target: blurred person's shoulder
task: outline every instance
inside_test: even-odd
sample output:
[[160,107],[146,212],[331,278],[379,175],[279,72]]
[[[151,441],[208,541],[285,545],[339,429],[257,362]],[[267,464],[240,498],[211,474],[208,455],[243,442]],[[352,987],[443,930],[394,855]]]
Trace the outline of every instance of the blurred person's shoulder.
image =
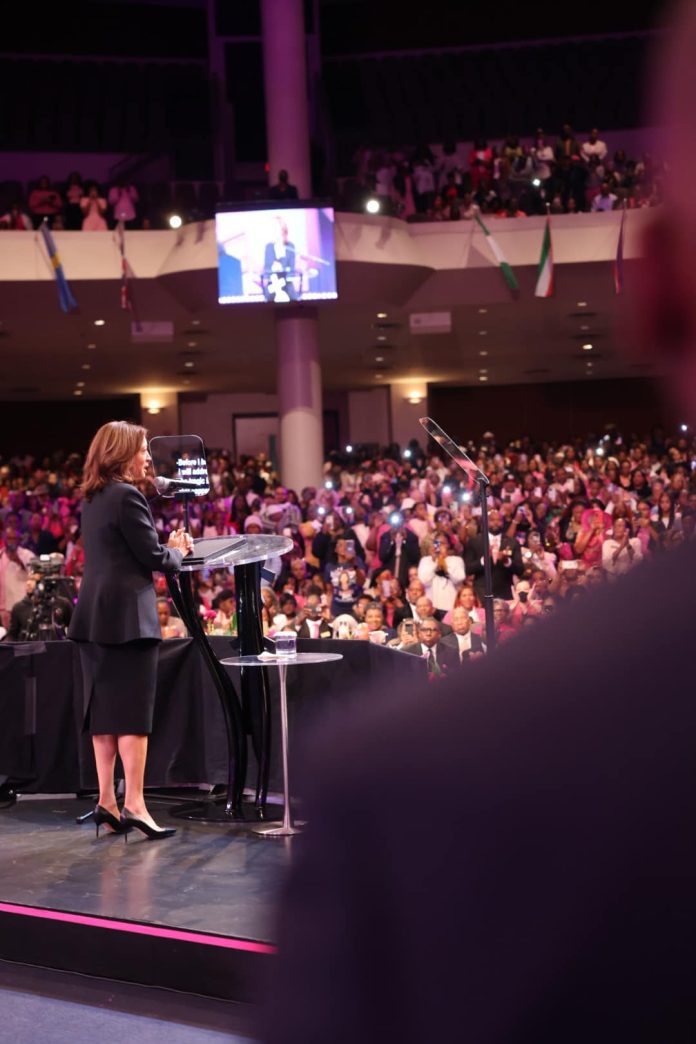
[[457,800],[468,771],[488,774],[491,758],[531,766],[540,761],[556,762],[555,750],[583,750],[588,756],[592,747],[625,743],[630,758],[631,733],[636,736],[635,751],[641,750],[653,726],[667,727],[672,709],[691,714],[690,679],[696,603],[696,544],[688,544],[656,560],[641,563],[618,582],[583,594],[560,607],[557,612],[498,648],[494,656],[469,664],[467,671],[435,687],[418,678],[409,690],[400,685],[388,691],[383,688],[346,706],[324,721],[308,743],[311,753],[306,781],[321,779],[322,804],[327,793],[345,794],[350,804],[366,800],[365,808],[374,807],[370,795],[391,791],[400,808],[424,803],[422,780],[428,778],[428,792],[441,793],[444,804]]

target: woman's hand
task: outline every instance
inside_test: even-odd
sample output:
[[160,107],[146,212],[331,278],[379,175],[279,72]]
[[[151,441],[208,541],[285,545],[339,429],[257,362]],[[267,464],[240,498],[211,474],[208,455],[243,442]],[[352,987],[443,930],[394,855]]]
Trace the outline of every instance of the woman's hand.
[[193,550],[193,539],[189,533],[183,529],[176,529],[171,532],[169,537],[167,546],[181,551],[184,556],[190,554]]

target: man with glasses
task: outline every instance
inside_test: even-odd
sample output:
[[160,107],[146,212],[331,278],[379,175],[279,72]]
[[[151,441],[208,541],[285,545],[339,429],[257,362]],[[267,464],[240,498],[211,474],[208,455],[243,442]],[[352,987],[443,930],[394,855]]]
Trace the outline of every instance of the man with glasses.
[[431,616],[424,619],[418,624],[418,641],[412,645],[407,646],[403,651],[409,654],[420,656],[427,660],[429,679],[445,677],[459,667],[459,660],[457,651],[450,646],[445,645],[440,641],[441,635],[441,626],[439,621]]

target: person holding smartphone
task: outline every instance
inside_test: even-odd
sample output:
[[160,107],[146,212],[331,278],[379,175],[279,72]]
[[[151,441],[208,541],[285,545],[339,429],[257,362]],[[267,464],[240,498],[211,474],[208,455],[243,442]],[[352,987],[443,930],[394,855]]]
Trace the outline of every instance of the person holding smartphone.
[[408,574],[410,566],[418,566],[420,558],[420,551],[418,539],[415,533],[405,525],[403,516],[397,512],[393,512],[389,517],[389,528],[382,533],[379,543],[378,556],[383,568],[388,570],[390,574],[398,579],[404,588],[408,587],[409,579]]
[[416,622],[412,617],[401,621],[397,628],[397,637],[388,643],[389,647],[402,651],[410,645],[414,645],[418,640],[416,629]]
[[301,621],[297,629],[298,638],[333,638],[333,628],[330,621],[325,618],[325,608],[322,604],[322,595],[312,590],[308,595],[303,609],[298,619]]

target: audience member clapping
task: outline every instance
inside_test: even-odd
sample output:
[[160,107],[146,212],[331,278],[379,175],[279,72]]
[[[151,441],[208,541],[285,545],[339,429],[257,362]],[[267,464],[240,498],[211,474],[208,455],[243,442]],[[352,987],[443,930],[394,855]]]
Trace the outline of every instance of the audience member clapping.
[[106,231],[108,226],[106,221],[107,201],[99,195],[99,187],[93,182],[86,187],[86,191],[79,202],[83,214],[82,231]]
[[422,583],[427,594],[436,610],[446,612],[453,607],[457,592],[465,578],[464,562],[460,554],[452,554],[443,535],[438,535],[424,542],[423,553],[418,568],[418,577]]

